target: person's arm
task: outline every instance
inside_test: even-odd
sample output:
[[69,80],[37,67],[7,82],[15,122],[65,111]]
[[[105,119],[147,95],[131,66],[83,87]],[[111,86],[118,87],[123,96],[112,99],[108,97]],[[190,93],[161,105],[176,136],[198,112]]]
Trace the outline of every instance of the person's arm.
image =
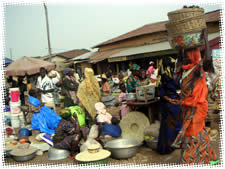
[[77,91],[79,84],[75,82],[74,84],[73,82],[73,86],[71,83],[69,79],[65,78],[63,84],[66,89],[73,91]]
[[203,69],[204,71],[214,73],[214,70],[212,58],[210,47],[208,41],[208,32],[207,28],[205,29],[203,29],[202,32],[202,37],[205,43],[205,50],[203,62]]
[[[80,125],[79,125],[78,117],[77,117],[76,113],[73,114],[74,119],[72,118],[72,116],[71,116],[71,121],[72,122],[75,129],[75,134],[80,134]],[[75,119],[75,120],[74,120]]]

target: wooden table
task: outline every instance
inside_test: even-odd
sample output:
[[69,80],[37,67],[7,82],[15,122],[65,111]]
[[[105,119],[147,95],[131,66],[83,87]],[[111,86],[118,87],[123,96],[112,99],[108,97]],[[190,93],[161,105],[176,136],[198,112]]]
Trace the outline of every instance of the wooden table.
[[[142,107],[147,107],[148,109],[148,115],[150,122],[150,123],[154,123],[155,119],[153,113],[154,109],[155,111],[159,111],[159,99],[157,98],[153,99],[155,100],[151,100],[147,102],[145,102],[137,101],[133,103],[127,102],[126,104],[131,107],[132,110],[135,111],[136,111],[137,108]],[[156,105],[155,107],[152,105]]]

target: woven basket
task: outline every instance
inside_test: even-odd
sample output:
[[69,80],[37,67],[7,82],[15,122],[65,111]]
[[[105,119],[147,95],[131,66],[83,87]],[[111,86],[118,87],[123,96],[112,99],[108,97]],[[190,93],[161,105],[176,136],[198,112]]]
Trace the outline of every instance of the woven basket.
[[206,24],[205,20],[204,15],[203,15],[195,17],[191,18],[190,18],[177,22],[168,22],[166,25],[166,27],[168,31],[168,35],[173,37],[176,36],[181,35],[187,33],[201,32],[202,29],[206,28]]
[[202,8],[184,8],[179,10],[173,11],[168,13],[168,17],[170,22],[178,22],[188,19],[193,18],[195,17],[204,15],[204,9]]

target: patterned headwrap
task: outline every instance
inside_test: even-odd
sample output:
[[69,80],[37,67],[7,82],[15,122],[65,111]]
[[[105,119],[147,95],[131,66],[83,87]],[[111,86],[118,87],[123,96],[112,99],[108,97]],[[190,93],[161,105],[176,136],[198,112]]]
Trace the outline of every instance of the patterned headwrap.
[[140,70],[140,66],[136,64],[134,64],[129,68],[134,71],[135,70]]

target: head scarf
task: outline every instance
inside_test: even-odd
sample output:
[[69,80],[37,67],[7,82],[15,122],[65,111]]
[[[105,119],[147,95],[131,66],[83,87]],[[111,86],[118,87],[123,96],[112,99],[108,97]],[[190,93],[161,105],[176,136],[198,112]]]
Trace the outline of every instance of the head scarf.
[[138,70],[140,70],[140,66],[136,64],[134,64],[129,68],[133,71]]
[[72,69],[70,68],[66,68],[64,71],[64,75],[66,75],[72,71]]
[[187,51],[186,54],[187,54],[189,59],[190,59],[191,63],[192,64],[182,65],[182,67],[184,70],[188,70],[192,69],[195,65],[199,64],[201,59],[201,54],[199,49],[195,49],[196,50]]
[[28,98],[29,103],[36,107],[38,107],[42,104],[41,103],[37,98],[30,96],[29,95],[29,100]]
[[154,63],[155,62],[151,61],[150,60],[149,65],[154,65]]
[[96,114],[95,103],[99,102],[100,100],[100,96],[101,96],[99,84],[94,75],[94,73],[93,69],[89,68],[85,68],[85,73],[84,71],[85,78],[81,83],[79,86],[77,95],[80,101],[85,108],[91,116],[93,118],[95,118]]

